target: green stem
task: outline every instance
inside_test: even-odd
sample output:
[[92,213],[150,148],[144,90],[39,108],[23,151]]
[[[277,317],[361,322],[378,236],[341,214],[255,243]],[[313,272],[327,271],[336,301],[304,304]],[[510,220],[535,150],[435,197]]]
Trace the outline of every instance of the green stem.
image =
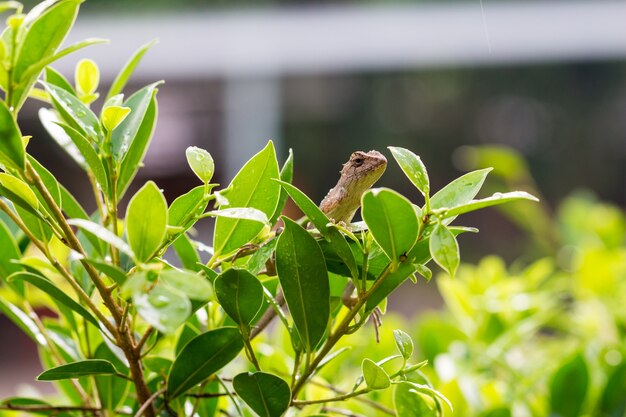
[[369,393],[373,389],[366,388],[346,394],[324,399],[308,400],[293,400],[291,405],[298,407],[314,404],[318,404],[332,402],[344,401],[354,397]]

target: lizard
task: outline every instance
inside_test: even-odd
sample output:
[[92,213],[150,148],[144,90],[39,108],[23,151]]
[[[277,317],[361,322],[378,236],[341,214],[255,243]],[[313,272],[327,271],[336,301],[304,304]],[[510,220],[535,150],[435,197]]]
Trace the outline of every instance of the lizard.
[[[371,188],[382,175],[386,169],[387,161],[384,155],[377,151],[373,150],[367,152],[359,151],[353,152],[347,162],[343,164],[337,184],[331,188],[318,207],[330,220],[336,223],[350,223],[361,204],[361,198],[364,193]],[[252,332],[250,338],[255,337],[266,327],[276,314],[274,310],[270,309],[260,318]],[[345,305],[349,305],[354,286],[350,282],[346,288],[343,299]],[[280,292],[276,296],[278,305],[284,305],[284,298]]]

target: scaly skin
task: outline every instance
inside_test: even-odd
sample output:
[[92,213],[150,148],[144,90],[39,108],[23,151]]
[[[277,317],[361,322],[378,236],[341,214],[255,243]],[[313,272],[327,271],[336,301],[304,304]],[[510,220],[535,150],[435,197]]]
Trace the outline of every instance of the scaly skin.
[[387,160],[382,154],[373,150],[368,152],[357,151],[352,154],[350,158],[343,166],[341,171],[341,176],[334,188],[331,189],[319,206],[322,211],[331,219],[338,223],[349,223],[360,206],[362,194],[370,188],[381,177],[385,170],[387,164]]

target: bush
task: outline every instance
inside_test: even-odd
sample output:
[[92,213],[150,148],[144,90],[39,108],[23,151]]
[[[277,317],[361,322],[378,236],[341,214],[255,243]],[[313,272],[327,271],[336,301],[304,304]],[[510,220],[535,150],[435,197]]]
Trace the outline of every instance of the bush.
[[[368,189],[383,171],[365,174],[336,195],[339,204],[361,204],[364,221],[348,225],[353,213],[336,215],[334,210],[322,210],[291,183],[293,170],[291,155],[280,168],[271,142],[243,166],[226,189],[211,182],[215,164],[210,154],[200,148],[187,148],[187,162],[202,183],[168,204],[157,185],[149,180],[131,198],[122,221],[118,206],[139,168],[156,124],[158,82],[147,85],[125,98],[123,92],[132,71],[151,44],[140,49],[120,72],[96,114],[90,105],[98,99],[99,68],[87,59],[77,65],[74,85],[49,66],[57,59],[100,40],[88,40],[59,50],[78,13],[80,0],[45,1],[24,15],[18,2],[1,2],[2,10],[14,10],[0,39],[0,85],[5,94],[0,104],[0,196],[1,295],[0,310],[38,345],[44,371],[36,379],[54,382],[60,393],[52,398],[11,398],[1,401],[0,409],[55,415],[258,415],[262,416],[342,414],[329,403],[356,398],[369,409],[394,414],[390,407],[376,402],[394,388],[393,408],[399,416],[441,415],[448,400],[419,373],[427,362],[412,363],[413,340],[399,329],[392,334],[398,353],[377,362],[364,358],[355,384],[345,392],[336,388],[343,375],[326,375],[327,383],[318,375],[350,345],[344,339],[381,314],[388,296],[405,280],[432,276],[427,264],[431,259],[453,275],[459,264],[457,234],[476,230],[450,224],[459,214],[511,201],[535,198],[525,192],[512,192],[474,200],[490,170],[480,169],[462,176],[431,196],[428,174],[419,157],[406,149],[390,147],[392,156],[425,200],[421,207],[389,188]],[[89,215],[53,174],[26,151],[30,137],[23,137],[15,120],[28,96],[52,105],[41,110],[40,116],[49,133],[85,171],[93,187],[97,211]],[[217,217],[209,262],[202,263],[198,248],[207,248],[191,237],[192,226],[208,217]],[[312,226],[280,215],[288,197],[303,210]],[[268,338],[264,327],[273,316],[279,317],[279,338]],[[36,313],[39,306],[54,312],[53,318]],[[177,255],[180,267],[170,264],[165,255]],[[352,157],[359,168],[359,154]]]

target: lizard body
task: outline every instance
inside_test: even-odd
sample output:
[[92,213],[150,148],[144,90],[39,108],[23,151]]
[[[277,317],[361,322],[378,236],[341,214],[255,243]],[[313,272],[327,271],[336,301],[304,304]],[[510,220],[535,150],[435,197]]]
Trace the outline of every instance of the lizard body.
[[322,201],[319,207],[328,217],[338,223],[340,222],[349,223],[360,205],[362,196],[364,192],[371,188],[374,183],[380,178],[385,170],[387,164],[387,160],[380,152],[372,150],[368,152],[358,151],[354,152],[343,166],[340,177],[337,183],[328,193]]

